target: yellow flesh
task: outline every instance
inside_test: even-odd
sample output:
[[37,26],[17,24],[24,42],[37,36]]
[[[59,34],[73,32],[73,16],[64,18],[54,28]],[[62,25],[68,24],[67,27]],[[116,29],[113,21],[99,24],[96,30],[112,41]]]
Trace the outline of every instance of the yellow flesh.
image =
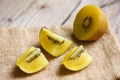
[[[40,43],[43,48],[50,54],[56,57],[61,55],[71,46],[72,42],[69,40],[60,36],[57,34],[45,28],[42,28],[40,32]],[[52,42],[54,41],[49,40],[47,36],[49,36],[53,39],[60,42],[60,44],[56,44]]]
[[[89,39],[93,36],[96,35],[97,37],[96,32],[99,31],[97,30],[101,28],[99,27],[103,25],[102,24],[100,20],[101,20],[101,14],[100,9],[95,6],[89,5],[90,6],[86,6],[81,9],[78,13],[75,19],[74,24],[74,33],[76,37],[80,40],[85,40]],[[85,18],[86,17],[91,17],[92,18],[92,22],[88,30],[87,31],[86,33],[85,30],[82,26],[83,25],[81,25],[83,21]]]
[[[25,53],[21,55],[16,64],[18,67],[19,65],[19,67],[23,72],[28,73],[34,73],[42,69],[46,66],[48,65],[48,61],[47,60],[43,54],[44,53],[40,52],[40,49],[32,47],[33,48],[28,49]],[[38,54],[38,53],[41,54],[30,62],[27,61],[34,57],[34,55]],[[31,52],[35,51],[33,50],[37,50],[33,53],[31,53]]]
[[32,47],[29,49],[24,53],[23,54],[25,55],[21,55],[19,59],[17,60],[16,65],[19,66],[20,64],[28,55],[29,54],[35,50],[37,48]]
[[76,48],[73,48],[67,56],[66,55],[62,62],[63,65],[64,63],[64,66],[68,69],[73,71],[77,71],[82,69],[86,67],[92,62],[92,58],[91,57],[87,52],[88,51],[86,51],[82,53],[81,54],[79,58],[77,59],[70,59],[71,57],[78,48],[79,47],[74,47]]

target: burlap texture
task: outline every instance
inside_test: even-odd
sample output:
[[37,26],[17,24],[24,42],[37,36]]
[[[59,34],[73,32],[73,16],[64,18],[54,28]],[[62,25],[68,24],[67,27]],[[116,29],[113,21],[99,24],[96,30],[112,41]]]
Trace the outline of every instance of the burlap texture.
[[[83,42],[79,41],[74,37],[72,29],[72,26],[53,26],[51,27],[47,27],[49,28],[60,35],[65,37],[73,41],[73,44],[69,50],[63,55],[57,58],[56,58],[52,56],[46,52],[40,47],[39,40],[39,32],[41,28],[41,27],[28,28],[12,27],[7,28],[3,27],[0,28],[0,80],[106,80],[112,80],[116,78],[120,77],[120,50],[114,37],[110,29],[106,32],[104,36],[102,36],[99,40],[90,42]],[[23,72],[15,65],[16,61],[21,54],[29,48],[33,46],[35,47],[39,47],[42,50],[49,62],[49,64],[47,67],[40,71],[34,74],[30,75],[26,74]],[[68,70],[61,65],[61,62],[64,57],[74,46],[78,46],[82,44],[85,47],[91,56],[92,56],[93,60],[92,64],[86,68],[82,70],[77,72],[73,72]]]

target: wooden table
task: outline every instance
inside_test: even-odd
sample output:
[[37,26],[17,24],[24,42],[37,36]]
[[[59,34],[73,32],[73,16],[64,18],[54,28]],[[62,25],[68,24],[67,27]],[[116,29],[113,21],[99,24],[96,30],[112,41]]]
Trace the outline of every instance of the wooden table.
[[105,13],[109,19],[110,21],[111,26],[113,29],[115,33],[117,39],[120,45],[120,23],[120,0],[0,0],[0,26],[9,27],[9,26],[20,27],[31,27],[51,25],[68,25],[73,24],[73,21],[77,12],[79,11],[81,7],[86,5],[89,4],[93,4],[99,6]]
[[[120,4],[120,0],[0,0],[0,26],[3,27],[18,27],[13,29],[16,32],[14,33],[19,33],[17,28],[19,27],[36,27],[45,26],[58,25],[56,26],[65,25],[73,25],[73,22],[76,15],[79,10],[84,6],[88,4],[93,4],[98,6],[104,11],[110,22],[112,29],[117,40],[120,46]],[[93,52],[94,60],[95,58],[93,65],[96,64],[98,64],[101,66],[95,67],[97,68],[92,67],[94,71],[94,69],[105,70],[111,70],[109,71],[106,71],[105,73],[101,71],[100,74],[102,74],[102,72],[104,76],[103,76],[99,76],[102,77],[98,79],[95,80],[102,80],[100,79],[103,77],[103,80],[115,79],[120,80],[119,76],[119,69],[120,71],[119,64],[120,64],[119,60],[120,56],[119,54],[120,52],[118,47],[110,31],[109,30],[101,40],[95,43],[97,43],[98,48],[97,46],[96,48],[102,52],[98,52],[99,58],[100,59],[96,58],[96,56]],[[0,66],[1,64],[0,68],[3,67],[4,67],[4,62],[6,62],[5,69],[8,67],[6,65],[11,66],[5,60],[8,58],[6,57],[5,56],[6,59],[3,58],[3,55],[8,54],[7,52],[2,54],[1,52],[5,50],[0,47]],[[19,54],[13,55],[12,56],[13,51],[11,54],[11,57],[9,58],[12,62],[12,57],[16,57],[14,58],[16,59],[18,56],[23,51],[22,49],[20,53],[18,49],[18,53]],[[38,31],[37,28],[34,28],[33,31],[34,33],[32,33],[29,31],[33,29],[30,28],[26,29],[28,30],[29,34],[38,34],[34,31]],[[104,48],[106,48],[104,53],[104,49],[101,46],[100,43],[105,43],[106,39],[107,39],[110,38],[107,42]],[[5,33],[5,31],[9,33],[9,32],[12,33],[12,28],[11,31],[4,29],[0,28],[3,32],[4,35]],[[4,74],[0,73],[0,79],[2,79],[2,75],[4,76],[2,80],[6,80],[7,77],[5,77]],[[24,50],[30,45],[28,40],[25,46]],[[112,71],[110,72],[118,72],[112,76],[108,72]],[[91,53],[90,50],[93,50],[95,53],[97,50],[91,48],[87,50]],[[1,37],[1,42],[0,46],[2,46],[3,42],[4,44],[5,42]],[[26,30],[23,28],[22,28],[20,33],[24,33]],[[112,70],[111,64],[114,65],[115,70],[113,71]],[[109,74],[107,75],[112,77],[109,78],[105,77],[104,77],[107,73]],[[112,46],[109,47],[109,43],[113,45],[114,46],[115,44],[115,47],[112,48]],[[12,50],[9,48],[10,44],[9,44],[6,49],[7,50]],[[100,61],[103,65],[102,67],[97,61]],[[82,79],[84,80],[88,79],[91,80],[93,77],[90,79],[90,77],[85,78],[87,79]],[[58,59],[59,62],[60,61],[59,59],[62,59],[62,57],[58,58]],[[15,65],[15,60],[13,62],[11,63]],[[92,76],[92,75],[90,71],[88,74]],[[4,40],[6,37],[2,36]],[[10,38],[11,42],[12,44],[12,38]],[[97,45],[96,44],[93,43],[93,46]],[[10,35],[8,36],[13,36],[14,39],[14,35]],[[16,71],[14,75],[16,75],[17,72]],[[106,64],[110,64],[108,65],[106,67]],[[20,50],[20,46],[18,45],[17,45],[19,47]],[[98,47],[101,47],[102,48],[100,49]],[[9,79],[12,80],[13,80],[13,78]],[[58,78],[54,79],[57,80],[58,80]],[[27,35],[28,34],[28,33],[24,34]],[[36,36],[33,37],[33,38],[34,39]],[[15,45],[11,47],[17,46]],[[113,49],[112,51],[109,49]],[[49,69],[50,65],[49,67],[46,69]],[[55,65],[52,63],[51,63],[51,64]],[[13,77],[16,78],[16,77],[17,76]],[[78,79],[79,78],[75,79],[78,80]],[[102,59],[104,60],[100,60],[101,59]],[[4,72],[6,71],[1,71]],[[87,74],[82,74],[85,75]],[[68,79],[63,79],[66,80]],[[98,74],[99,75],[99,71]]]

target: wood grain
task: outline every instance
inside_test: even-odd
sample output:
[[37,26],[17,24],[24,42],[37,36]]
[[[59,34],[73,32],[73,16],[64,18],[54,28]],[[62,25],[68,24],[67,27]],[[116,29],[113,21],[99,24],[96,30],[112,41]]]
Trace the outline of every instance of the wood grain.
[[13,21],[17,18],[25,11],[30,7],[33,2],[34,4],[34,0],[28,0],[30,1],[26,0],[0,0],[1,1],[0,4],[0,26],[4,26],[8,27],[12,22]]
[[[16,5],[11,4],[11,0],[10,2],[8,1],[4,3],[1,3],[4,5],[0,5],[6,10],[5,11],[0,11],[1,18],[3,18],[5,18],[5,21],[2,19],[1,20],[2,22],[4,21],[4,23],[1,23],[0,22],[0,26],[17,26],[28,27],[32,26],[32,27],[36,26],[51,25],[60,25],[65,19],[74,8],[79,1],[82,1],[80,0],[64,0],[66,1],[60,0],[36,0],[26,1],[28,0],[22,1],[20,0],[21,2],[13,0],[13,1]],[[7,11],[6,8],[9,8],[9,6],[7,6],[8,4],[12,5],[15,7],[10,7],[10,10],[8,9]],[[6,15],[10,15],[10,18],[6,17]],[[22,6],[20,9],[19,10],[19,6]],[[29,6],[26,6],[28,4],[29,2]],[[11,9],[14,9],[12,12]],[[11,19],[10,21],[7,19]],[[26,5],[24,6],[22,5]],[[24,9],[21,9],[22,8]],[[9,21],[6,21],[7,20]],[[7,24],[8,23],[10,24]]]
[[[0,30],[0,53],[0,79],[3,80],[46,80],[115,80],[119,78],[120,78],[120,49],[117,44],[115,39],[110,29],[106,32],[104,36],[99,39],[99,40],[91,42],[81,42],[76,39],[73,35],[72,30],[72,26],[51,26],[47,27],[49,28],[53,31],[73,41],[73,44],[71,48],[63,55],[57,58],[55,58],[46,52],[40,47],[39,40],[39,30],[41,29],[40,27],[28,28],[12,27],[14,28],[8,27],[10,28],[1,27]],[[35,74],[28,75],[28,74],[23,73],[18,67],[16,67],[15,63],[19,56],[27,49],[32,46],[33,46],[41,48],[43,52],[50,63],[49,64],[46,68]],[[78,46],[82,44],[85,47],[91,56],[92,56],[93,60],[92,64],[86,68],[82,70],[77,72],[73,72],[68,70],[61,65],[61,62],[63,58],[69,51],[71,49],[75,46]]]

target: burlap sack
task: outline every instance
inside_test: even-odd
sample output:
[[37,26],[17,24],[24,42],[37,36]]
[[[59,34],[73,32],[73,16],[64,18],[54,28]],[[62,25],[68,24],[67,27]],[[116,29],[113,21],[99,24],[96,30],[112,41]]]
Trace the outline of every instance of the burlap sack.
[[[99,40],[90,42],[81,42],[76,39],[73,34],[72,27],[73,26],[54,26],[50,27],[47,28],[49,28],[53,31],[73,41],[73,44],[71,48],[63,55],[57,58],[56,58],[52,56],[46,52],[40,47],[39,40],[39,32],[41,28],[41,27],[28,28],[12,27],[14,28],[8,27],[10,28],[5,28],[1,27],[0,30],[0,80],[113,80],[119,77],[120,77],[120,50],[114,37],[110,29],[106,32],[104,36],[102,36]],[[32,46],[41,48],[46,57],[49,61],[49,65],[47,67],[40,71],[34,74],[28,75],[30,74],[26,74],[23,72],[15,65],[16,61],[21,54],[29,48],[32,47]],[[92,64],[86,68],[82,70],[77,72],[73,72],[68,70],[61,65],[61,62],[64,57],[74,46],[78,46],[82,44],[85,47],[91,56],[92,56],[93,60]]]

